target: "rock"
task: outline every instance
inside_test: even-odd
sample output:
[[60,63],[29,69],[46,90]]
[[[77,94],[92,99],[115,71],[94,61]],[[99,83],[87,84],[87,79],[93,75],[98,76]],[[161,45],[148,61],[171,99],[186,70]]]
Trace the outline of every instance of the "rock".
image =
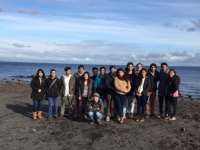
[[36,132],[36,128],[35,130],[34,128],[30,131],[35,132]]

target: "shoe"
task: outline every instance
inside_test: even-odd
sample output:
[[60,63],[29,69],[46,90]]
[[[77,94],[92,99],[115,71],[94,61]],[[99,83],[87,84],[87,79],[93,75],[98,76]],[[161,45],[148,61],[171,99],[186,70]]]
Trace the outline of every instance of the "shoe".
[[144,122],[144,118],[143,116],[140,118],[140,122]]
[[55,116],[56,121],[58,118],[59,120],[58,116]]
[[95,123],[92,121],[88,123],[91,125],[93,125]]
[[148,119],[149,117],[149,115],[147,115],[144,117]]
[[140,115],[138,115],[136,119],[136,122],[139,122],[140,120]]
[[133,113],[129,113],[128,116],[129,119],[133,119]]
[[42,111],[38,111],[38,119],[42,119]]
[[63,119],[64,115],[59,115],[58,119]]
[[106,117],[106,122],[109,122],[110,121],[110,117]]
[[100,125],[101,124],[102,124],[100,120],[99,122],[96,123]]
[[37,118],[37,113],[35,112],[33,112],[32,116],[33,120],[36,120]]
[[53,118],[49,116],[48,118],[47,116],[47,120],[51,121],[52,119]]
[[176,117],[172,117],[168,119],[171,121],[175,121],[176,119]]
[[168,120],[171,118],[168,116],[167,116],[163,119]]
[[122,119],[126,119],[126,113],[124,113],[122,117],[124,118]]
[[162,114],[160,114],[156,117],[161,118],[162,118]]
[[120,124],[123,124],[124,120],[124,118],[122,117],[120,117]]
[[120,117],[117,117],[117,121],[120,122]]

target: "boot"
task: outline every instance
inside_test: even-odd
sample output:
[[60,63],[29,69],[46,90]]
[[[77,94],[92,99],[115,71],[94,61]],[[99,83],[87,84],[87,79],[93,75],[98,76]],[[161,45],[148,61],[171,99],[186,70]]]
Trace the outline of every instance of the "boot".
[[120,117],[117,117],[117,121],[120,122]]
[[120,117],[120,124],[123,124],[124,120],[123,117]]
[[33,112],[32,116],[35,121],[37,118],[37,113],[35,112]]
[[38,111],[38,119],[42,119],[42,111]]
[[126,119],[126,113],[124,113],[122,118],[125,119]]

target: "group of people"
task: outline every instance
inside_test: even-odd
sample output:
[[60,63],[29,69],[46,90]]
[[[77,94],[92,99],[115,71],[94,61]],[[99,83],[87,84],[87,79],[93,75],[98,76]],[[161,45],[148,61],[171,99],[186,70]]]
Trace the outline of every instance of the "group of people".
[[[137,111],[136,122],[144,122],[144,119],[150,116],[155,116],[155,112],[154,110],[157,90],[158,90],[159,112],[158,117],[168,120],[176,120],[177,101],[179,94],[179,90],[180,78],[173,69],[168,70],[168,63],[161,63],[161,70],[157,72],[157,65],[154,63],[151,64],[148,70],[144,68],[142,64],[138,63],[135,70],[133,62],[129,62],[125,69],[121,68],[116,69],[116,66],[109,66],[109,73],[106,73],[106,67],[101,67],[99,71],[95,66],[92,70],[94,76],[90,76],[90,72],[84,71],[84,65],[78,66],[78,72],[72,75],[70,66],[65,68],[65,74],[59,79],[57,78],[55,69],[50,70],[50,75],[47,79],[44,72],[41,68],[38,70],[35,78],[33,78],[30,85],[32,89],[31,97],[33,100],[33,119],[42,119],[42,100],[47,99],[49,104],[48,109],[48,119],[50,120],[54,117],[58,119],[64,118],[66,105],[68,105],[71,111],[70,113],[76,118],[82,117],[83,118],[90,118],[90,124],[96,123],[100,124],[105,115],[105,121],[109,122],[111,117],[115,118],[120,124],[124,123],[124,119],[129,118],[134,118],[134,108],[137,103]],[[58,97],[61,96],[61,102],[60,111],[58,115]],[[75,100],[75,111],[73,111],[73,103]],[[163,111],[163,105],[165,101],[165,111]],[[170,110],[172,105],[173,111]],[[80,103],[82,109],[80,110]]]

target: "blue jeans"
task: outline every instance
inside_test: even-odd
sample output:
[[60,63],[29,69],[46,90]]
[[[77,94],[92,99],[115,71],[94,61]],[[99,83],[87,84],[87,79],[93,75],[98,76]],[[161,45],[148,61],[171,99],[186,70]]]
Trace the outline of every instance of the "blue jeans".
[[42,100],[37,100],[33,99],[33,112],[42,111]]
[[115,99],[117,106],[117,110],[119,117],[122,117],[124,112],[124,104],[126,101],[127,100],[126,95],[121,95],[116,93],[115,95]]
[[[145,116],[146,107],[147,99],[148,101],[148,96],[147,95],[143,95],[139,97],[137,96],[136,95],[137,105],[137,115],[140,115]],[[141,111],[141,105],[142,107],[142,114]]]
[[128,95],[127,96],[128,104],[127,113],[134,113],[134,109],[135,105],[134,100],[134,96]]
[[48,97],[48,103],[49,101],[48,110],[48,116],[51,117],[52,117],[52,107],[54,103],[54,109],[53,114],[54,116],[58,116],[58,97]]
[[100,122],[103,116],[102,113],[98,112],[94,112],[90,111],[89,114],[90,119],[93,121],[95,121],[95,118],[97,122]]

